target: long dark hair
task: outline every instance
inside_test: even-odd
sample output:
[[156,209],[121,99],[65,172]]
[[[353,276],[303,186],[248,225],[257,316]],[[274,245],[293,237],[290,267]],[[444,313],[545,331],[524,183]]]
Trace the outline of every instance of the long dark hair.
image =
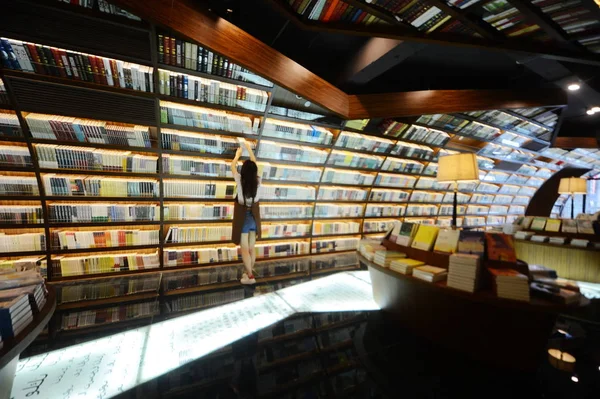
[[241,179],[243,194],[245,197],[249,197],[253,198],[256,197],[257,191],[258,182],[257,173],[258,171],[256,163],[251,160],[246,160],[243,164],[241,170]]

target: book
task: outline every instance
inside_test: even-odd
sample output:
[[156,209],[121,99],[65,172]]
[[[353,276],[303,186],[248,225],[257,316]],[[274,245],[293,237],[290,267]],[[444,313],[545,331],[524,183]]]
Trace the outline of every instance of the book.
[[555,285],[548,285],[538,282],[533,282],[531,285],[531,293],[535,296],[557,303],[569,305],[579,303],[581,299],[581,294],[578,292],[554,286]]
[[578,230],[577,221],[573,219],[563,219],[562,222],[562,232],[569,233],[578,233]]
[[560,230],[561,224],[561,220],[559,219],[548,219],[546,222],[545,231],[554,232],[559,232]]
[[595,234],[592,221],[588,220],[578,219],[577,221],[576,219],[577,225],[577,232],[581,234]]
[[531,230],[539,231],[543,231],[545,227],[546,223],[546,218],[542,217],[534,217],[534,218],[531,224]]
[[411,275],[414,268],[425,265],[425,262],[420,261],[414,259],[407,258],[403,259],[395,259],[390,262],[389,268],[392,270],[402,274]]
[[439,231],[434,247],[434,251],[449,253],[454,253],[457,251],[460,232],[459,230],[443,229]]
[[539,242],[541,243],[548,242],[549,238],[550,237],[542,235],[536,234],[531,236],[531,241],[534,242]]
[[550,268],[540,265],[528,264],[529,274],[533,280],[540,278],[551,278],[555,279],[558,277],[556,271]]
[[401,226],[399,234],[396,243],[403,246],[409,247],[412,243],[417,230],[419,225],[414,223],[404,222]]
[[528,277],[512,269],[501,269],[487,268],[493,279],[493,283],[497,296],[502,298],[523,301],[529,302],[530,298]]
[[389,267],[390,263],[395,260],[405,258],[407,254],[400,252],[396,251],[382,250],[376,250],[375,255],[373,261],[377,264],[384,267]]
[[393,242],[396,243],[399,235],[402,223],[400,222],[396,222],[398,223],[394,223],[392,231],[391,231],[389,236],[388,239]]
[[0,303],[0,333],[4,339],[13,338],[16,336],[33,320],[32,311],[29,301],[29,296],[25,294],[12,298],[4,298]]
[[420,224],[418,228],[417,232],[412,242],[411,247],[427,251],[431,250],[437,237],[439,230],[438,226],[432,226]]
[[480,270],[481,256],[479,255],[455,253],[451,255],[449,259],[448,280],[447,285],[453,288],[473,293],[478,289],[480,280]]
[[459,235],[458,250],[459,253],[483,255],[485,251],[485,237],[483,232],[465,230],[461,230]]
[[523,231],[519,231],[515,232],[515,238],[518,239],[523,240],[527,240],[531,238],[535,233],[531,232]]
[[570,243],[570,245],[578,247],[587,248],[590,242],[591,241],[584,239],[572,239]]
[[507,234],[495,233],[485,233],[487,248],[487,256],[489,260],[501,261],[515,263],[517,260],[513,237]]
[[413,276],[419,279],[430,282],[437,282],[445,280],[447,276],[447,270],[445,269],[428,265],[420,266],[413,269]]

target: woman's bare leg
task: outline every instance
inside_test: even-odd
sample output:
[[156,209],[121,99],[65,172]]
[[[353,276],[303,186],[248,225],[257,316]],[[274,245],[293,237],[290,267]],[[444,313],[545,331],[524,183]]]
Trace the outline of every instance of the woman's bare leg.
[[[242,233],[240,242],[241,252],[243,262],[247,275],[250,276],[252,275],[252,261],[251,254],[249,246],[249,233]],[[254,247],[254,242],[251,246]]]
[[255,265],[256,261],[256,253],[255,249],[256,237],[256,232],[251,230],[248,234],[248,248],[250,253],[251,261],[251,269],[250,274],[253,274],[252,271]]

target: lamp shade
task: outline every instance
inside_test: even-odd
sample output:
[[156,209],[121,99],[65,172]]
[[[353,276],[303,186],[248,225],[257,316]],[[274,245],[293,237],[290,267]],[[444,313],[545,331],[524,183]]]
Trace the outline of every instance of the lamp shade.
[[459,154],[456,154],[444,156],[439,158],[438,163],[437,181],[440,182],[475,181],[479,181],[479,170],[476,155],[473,153],[463,153]]
[[587,180],[583,178],[578,178],[572,177],[570,178],[561,178],[558,191],[561,194],[587,194]]

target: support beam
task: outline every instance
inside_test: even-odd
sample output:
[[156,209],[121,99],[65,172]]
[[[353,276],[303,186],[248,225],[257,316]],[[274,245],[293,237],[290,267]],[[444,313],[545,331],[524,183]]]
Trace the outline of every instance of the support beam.
[[349,101],[350,119],[356,119],[394,116],[399,117],[438,113],[456,113],[477,110],[485,110],[538,107],[561,106],[567,104],[567,96],[563,90],[557,89],[539,89],[537,90],[438,90],[362,95],[349,95]]
[[341,84],[364,84],[383,74],[413,55],[426,46],[425,44],[413,42],[409,42],[382,38],[371,38],[358,50],[351,61],[347,66],[340,81]]

